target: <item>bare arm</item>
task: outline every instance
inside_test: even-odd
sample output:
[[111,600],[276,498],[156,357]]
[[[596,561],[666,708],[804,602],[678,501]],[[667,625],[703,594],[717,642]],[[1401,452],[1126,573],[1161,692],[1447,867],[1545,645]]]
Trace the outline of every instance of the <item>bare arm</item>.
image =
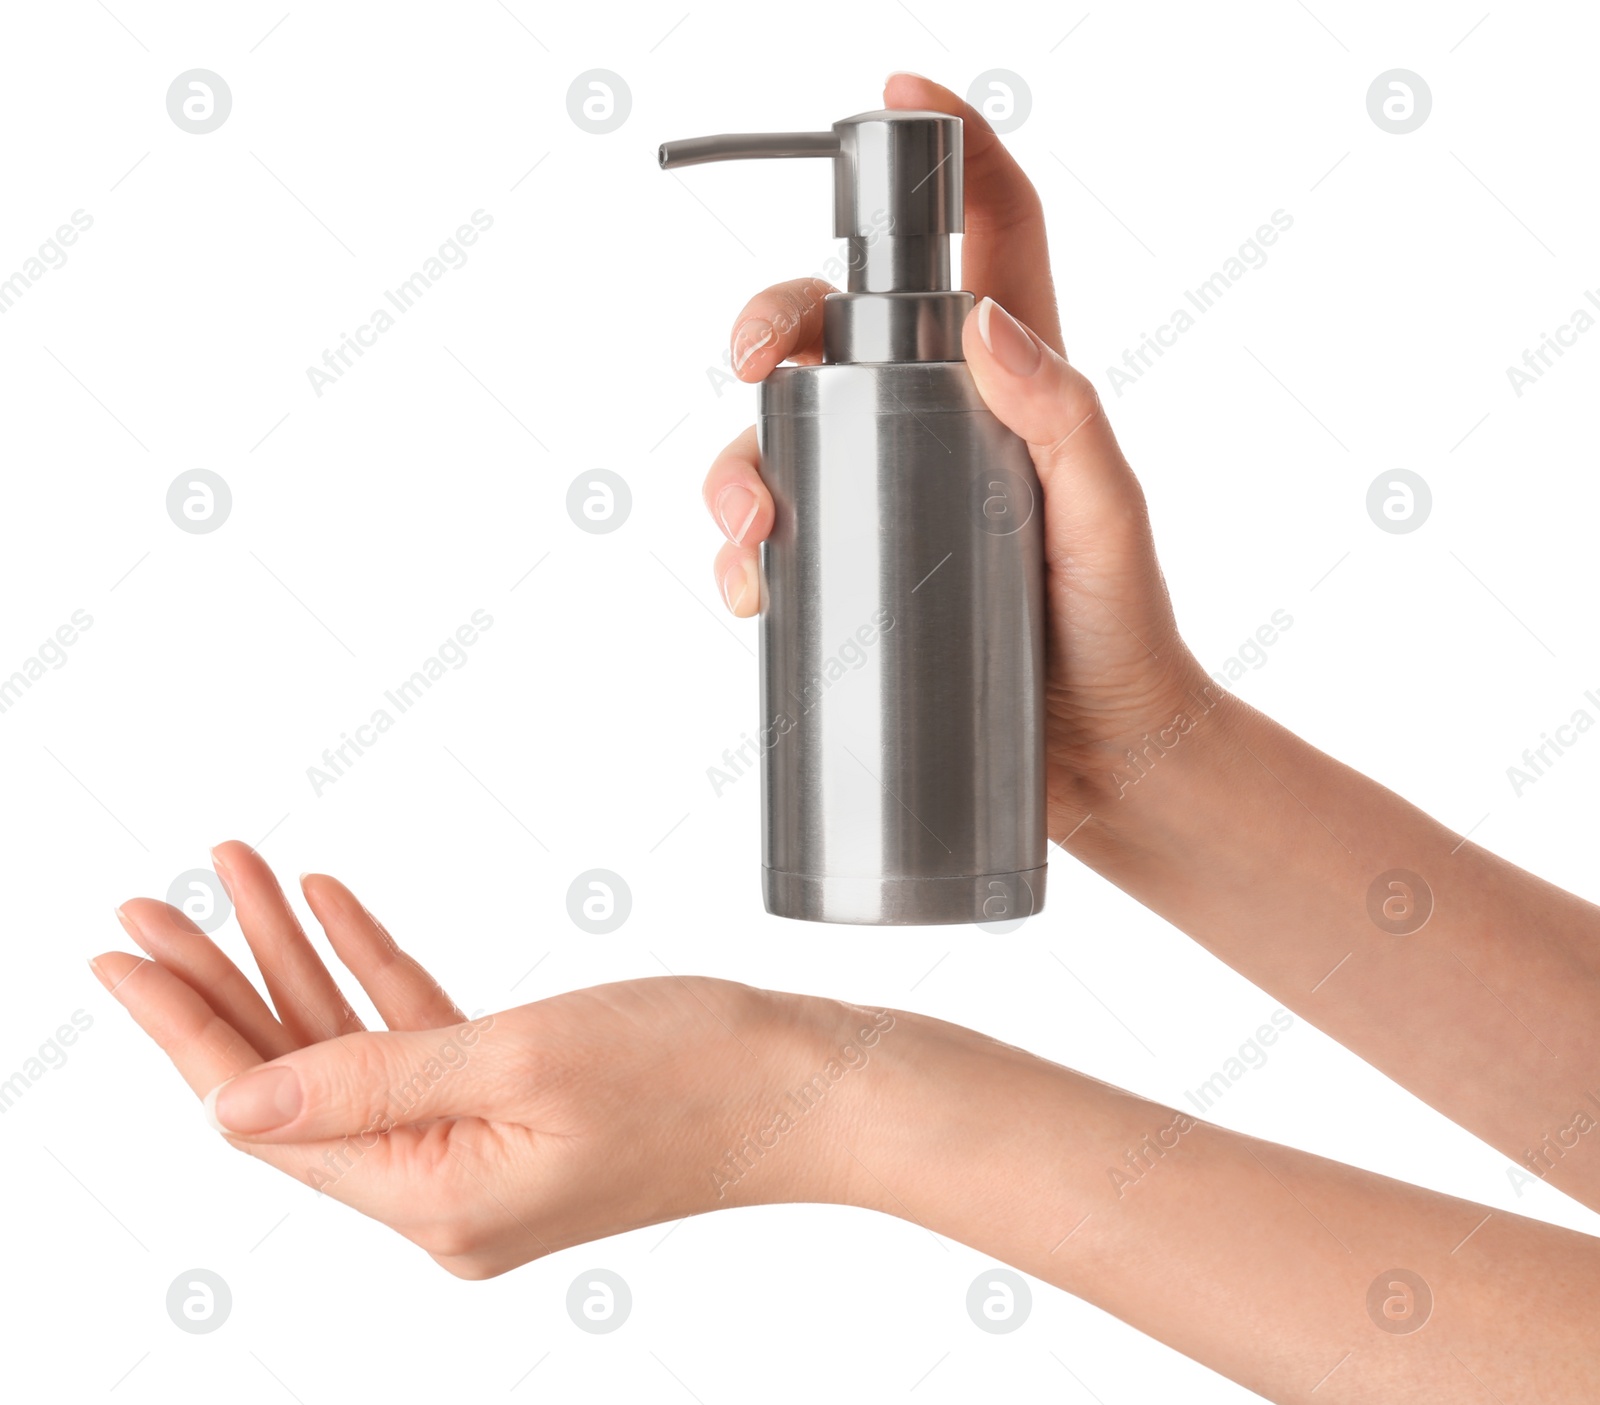
[[303,890],[333,944],[391,1029],[369,1033],[305,938],[268,868],[245,846],[224,845],[216,859],[277,1011],[214,944],[173,907],[143,899],[123,905],[123,923],[151,960],[108,952],[95,962],[101,980],[166,1051],[237,1147],[400,1231],[455,1275],[477,1279],[621,1230],[730,1207],[801,1201],[858,1205],[911,1220],[1077,1295],[1276,1402],[1516,1400],[1571,1405],[1600,1399],[1600,1241],[1216,1128],[940,1020],[696,978],[661,978],[577,991],[470,1021],[340,883],[310,874]]
[[870,1095],[877,1129],[857,1152],[873,1173],[856,1178],[861,1200],[946,1234],[1077,1295],[1274,1401],[1399,1402],[1490,1400],[1554,1402],[1600,1399],[1600,1242],[1583,1235],[1466,1202],[1299,1151],[1229,1132],[951,1026],[903,1015],[882,1053],[883,1072]]
[[[1049,624],[1049,796],[1052,838],[1372,1064],[1551,1184],[1600,1210],[1600,910],[1489,854],[1216,688],[1180,638],[1155,551],[1143,495],[1092,385],[1065,360],[1037,194],[978,114],[938,84],[898,74],[886,90],[886,103],[956,112],[967,124],[968,209],[962,281],[987,299],[966,322],[964,354],[988,407],[1029,445],[1045,491]],[[716,567],[735,615],[760,608],[756,550],[774,522],[752,431],[728,446],[709,471],[704,496],[726,536]],[[816,357],[822,304],[782,286],[756,295],[735,324],[776,332],[738,371],[756,382],[783,360]]]
[[1084,764],[1085,787],[1055,822],[1073,852],[1288,1006],[1541,1179],[1600,1210],[1600,909],[1494,856],[1201,678],[1176,707],[1193,723],[1173,747],[1146,751],[1139,736],[1101,747],[1098,765]]

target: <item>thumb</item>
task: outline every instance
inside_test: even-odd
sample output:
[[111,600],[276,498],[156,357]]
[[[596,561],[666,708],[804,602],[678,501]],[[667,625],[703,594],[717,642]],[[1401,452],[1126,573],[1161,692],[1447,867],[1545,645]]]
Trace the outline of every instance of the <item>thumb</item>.
[[993,413],[1028,445],[1047,497],[1069,483],[1074,520],[1109,523],[1135,509],[1142,516],[1143,494],[1115,439],[1097,392],[1091,382],[1034,333],[989,298],[982,299],[967,316],[963,331],[963,351],[981,396]]
[[459,1025],[424,1031],[354,1033],[314,1044],[242,1073],[211,1090],[203,1104],[212,1125],[226,1136],[267,1143],[298,1143],[365,1133],[384,1133],[397,1126],[456,1116],[504,1116],[515,1079],[503,1077],[504,1049],[488,1036],[494,1015]]

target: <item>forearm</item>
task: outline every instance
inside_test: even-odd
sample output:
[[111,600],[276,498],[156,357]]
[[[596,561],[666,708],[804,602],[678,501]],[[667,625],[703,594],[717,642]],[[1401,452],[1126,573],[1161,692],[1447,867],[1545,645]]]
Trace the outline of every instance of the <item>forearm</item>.
[[899,1015],[894,1041],[884,1041],[856,1154],[855,1197],[1053,1283],[1275,1401],[1319,1399],[1392,1402],[1478,1398],[1473,1374],[1500,1397],[1537,1401],[1590,1401],[1600,1392],[1600,1243],[1579,1234],[1505,1214],[1223,1130],[940,1022]]
[[[1087,819],[1067,843],[1070,850],[1296,1012],[1533,1173],[1600,1210],[1600,910],[1469,843],[1377,783],[1330,758],[1235,698],[1195,696],[1191,728],[1171,747],[1147,748],[1137,767],[1120,753],[1087,770],[1108,779],[1081,798]],[[1408,889],[1374,886],[1395,869]]]

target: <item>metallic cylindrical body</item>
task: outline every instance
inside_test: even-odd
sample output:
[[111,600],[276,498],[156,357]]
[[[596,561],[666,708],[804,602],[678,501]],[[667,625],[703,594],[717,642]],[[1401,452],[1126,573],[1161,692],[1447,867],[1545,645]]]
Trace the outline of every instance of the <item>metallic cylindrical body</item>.
[[874,924],[975,923],[1027,916],[1043,907],[1045,874],[1043,497],[1027,448],[986,409],[962,360],[779,367],[761,387],[759,429],[763,476],[776,501],[776,527],[762,547],[761,716],[764,894],[769,912],[794,918]]
[[663,168],[750,157],[828,157],[834,161],[834,233],[849,244],[849,288],[824,300],[821,366],[778,366],[761,385],[759,433],[763,477],[776,502],[775,528],[762,546],[761,717],[764,895],[770,913],[800,919],[868,924],[999,923],[1043,908],[1046,865],[1043,496],[1026,446],[984,406],[961,354],[973,293],[951,289],[950,239],[964,229],[962,120],[933,110],[881,110],[842,119],[828,132],[723,135],[661,144]]

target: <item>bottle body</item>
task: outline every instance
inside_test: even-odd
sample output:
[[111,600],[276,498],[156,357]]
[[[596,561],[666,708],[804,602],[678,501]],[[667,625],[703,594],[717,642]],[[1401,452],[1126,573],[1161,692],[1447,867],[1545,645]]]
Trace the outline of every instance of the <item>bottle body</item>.
[[761,385],[759,430],[764,476],[777,504],[775,528],[762,547],[761,688],[763,887],[767,911],[787,917],[877,925],[988,922],[1028,916],[1043,906],[1046,857],[1044,749],[1045,632],[1042,493],[1027,448],[984,407],[963,361],[945,360],[780,367]]

